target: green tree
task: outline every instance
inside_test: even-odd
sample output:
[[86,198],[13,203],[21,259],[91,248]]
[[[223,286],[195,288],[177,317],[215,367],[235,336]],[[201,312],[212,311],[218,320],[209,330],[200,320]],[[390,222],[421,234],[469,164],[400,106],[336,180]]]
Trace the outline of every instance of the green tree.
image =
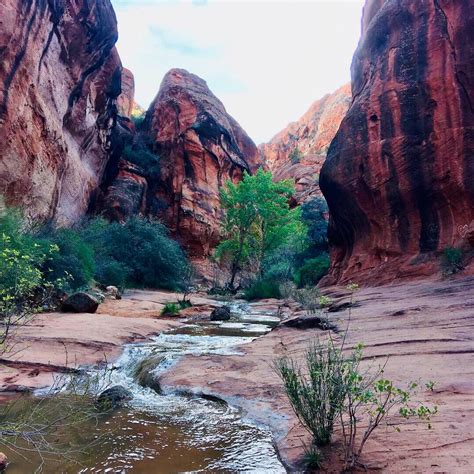
[[228,181],[221,194],[221,203],[225,213],[225,218],[223,222],[223,232],[226,238],[216,249],[216,254],[219,259],[229,262],[230,266],[230,277],[229,288],[234,289],[236,276],[245,266],[252,262],[254,270],[262,277],[263,271],[262,263],[267,255],[303,235],[305,231],[301,218],[300,208],[290,209],[289,200],[294,195],[294,186],[292,182],[287,180],[274,183],[271,173],[259,169],[255,175],[244,174],[243,180],[236,184]]

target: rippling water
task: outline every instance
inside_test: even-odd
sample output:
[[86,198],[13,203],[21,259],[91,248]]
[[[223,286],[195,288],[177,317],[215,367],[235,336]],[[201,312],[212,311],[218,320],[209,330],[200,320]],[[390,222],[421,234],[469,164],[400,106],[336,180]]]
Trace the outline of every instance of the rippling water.
[[[114,472],[161,473],[188,472],[285,472],[278,458],[272,442],[271,432],[242,419],[238,410],[222,402],[195,397],[172,394],[160,395],[150,388],[142,387],[136,381],[137,366],[157,356],[158,365],[152,371],[157,377],[185,354],[220,354],[224,356],[238,352],[237,346],[248,342],[268,331],[279,320],[271,315],[260,313],[248,314],[248,307],[233,307],[234,317],[230,322],[188,325],[158,336],[146,343],[128,345],[114,367],[101,382],[99,389],[112,385],[121,385],[132,391],[133,397],[125,407],[99,420],[98,424],[85,427],[84,444],[99,436],[97,444],[78,459],[81,464],[51,461],[46,463],[44,472],[79,472],[83,473]],[[32,472],[31,465],[12,455],[14,461],[8,472],[17,473]]]

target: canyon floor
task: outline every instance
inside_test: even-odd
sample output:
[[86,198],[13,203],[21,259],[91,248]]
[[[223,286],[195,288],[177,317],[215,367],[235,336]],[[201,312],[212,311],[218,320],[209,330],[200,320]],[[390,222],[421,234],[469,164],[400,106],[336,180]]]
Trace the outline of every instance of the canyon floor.
[[[433,428],[429,431],[424,423],[390,418],[391,427],[381,428],[367,444],[363,459],[369,469],[390,472],[471,472],[474,465],[474,428],[472,423],[474,409],[474,277],[455,280],[416,282],[373,288],[363,288],[356,293],[347,337],[348,348],[360,342],[364,344],[367,362],[375,364],[387,362],[385,376],[401,384],[416,381],[422,382],[418,398],[428,404],[439,406],[439,413],[432,421]],[[73,314],[43,314],[17,332],[15,354],[3,362],[0,372],[0,386],[3,391],[42,387],[50,383],[52,376],[76,365],[93,364],[117,358],[124,343],[139,340],[183,324],[183,318],[165,319],[158,316],[164,303],[176,300],[176,295],[166,292],[144,291],[130,291],[120,300],[107,300],[95,315]],[[325,334],[321,329],[297,329],[279,326],[270,333],[240,347],[238,355],[185,356],[159,379],[164,391],[180,391],[216,396],[241,409],[246,417],[271,428],[282,461],[290,470],[297,470],[302,456],[302,443],[309,441],[288,404],[279,380],[272,369],[272,360],[281,355],[301,356],[309,341]],[[269,314],[279,314],[284,318],[305,315],[295,303],[275,300],[253,302],[253,308]],[[208,318],[211,309],[220,303],[202,295],[192,295],[194,307],[186,310],[187,319]],[[326,459],[325,472],[337,472],[341,465],[339,435],[336,431],[334,438],[334,448]],[[349,310],[342,310],[328,313],[330,321],[344,331],[348,322]],[[343,288],[330,288],[323,291],[338,304],[348,301],[350,294]],[[424,382],[435,381],[434,391],[424,389]],[[397,432],[392,425],[399,422],[401,431]]]

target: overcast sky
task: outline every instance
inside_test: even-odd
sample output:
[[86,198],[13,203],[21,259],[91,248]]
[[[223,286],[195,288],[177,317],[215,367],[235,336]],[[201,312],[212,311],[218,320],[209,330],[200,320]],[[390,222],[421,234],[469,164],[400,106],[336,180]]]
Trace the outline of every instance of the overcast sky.
[[221,99],[227,110],[243,127],[257,144],[268,140],[290,122],[299,118],[315,100],[339,87],[350,80],[350,63],[360,35],[360,22],[363,0],[252,1],[248,0],[112,0],[117,14],[119,29],[118,49],[124,66],[132,70],[135,76],[137,102],[146,109],[155,96],[165,72],[174,67],[184,68],[206,80],[212,91]]

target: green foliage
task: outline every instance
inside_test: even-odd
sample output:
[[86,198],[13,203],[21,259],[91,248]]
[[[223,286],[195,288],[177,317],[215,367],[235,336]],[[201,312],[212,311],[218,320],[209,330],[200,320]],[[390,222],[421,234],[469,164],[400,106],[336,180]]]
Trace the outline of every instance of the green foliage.
[[130,273],[130,269],[126,264],[113,259],[102,258],[98,257],[96,265],[95,278],[97,282],[107,286],[112,285],[120,289],[126,288]]
[[[338,348],[330,336],[327,342],[322,343],[318,341],[308,348],[305,358],[305,367],[301,368],[295,360],[288,357],[281,358],[275,361],[275,369],[283,382],[285,391],[296,415],[303,425],[313,435],[313,444],[317,447],[326,445],[330,442],[335,423],[339,421],[342,433],[345,458],[345,470],[351,470],[359,464],[365,443],[391,412],[396,410],[401,417],[408,419],[415,417],[427,423],[431,429],[430,419],[437,413],[437,406],[431,407],[412,401],[418,387],[418,383],[409,383],[406,388],[400,388],[384,376],[384,367],[360,367],[363,356],[363,347],[360,343],[350,354],[344,354],[344,340]],[[429,382],[427,386],[431,387],[433,383]]]
[[246,267],[263,275],[264,271],[262,265],[265,258],[279,248],[301,238],[305,231],[302,221],[299,208],[289,209],[289,199],[294,193],[294,184],[288,181],[273,182],[271,173],[259,169],[255,175],[245,173],[242,181],[236,184],[228,181],[221,193],[221,203],[225,213],[225,218],[223,224],[223,232],[227,238],[216,248],[216,255],[218,259],[229,264],[231,272],[229,287],[233,287],[237,273]]
[[323,253],[317,257],[310,259],[305,261],[301,268],[298,269],[296,277],[296,281],[299,287],[316,285],[323,276],[327,274],[330,265],[330,261],[329,257],[327,253]]
[[177,303],[167,303],[162,310],[161,313],[164,316],[175,316],[179,315],[181,308],[179,304]]
[[100,272],[95,275],[99,282],[106,285],[112,284],[112,282],[106,281],[104,277],[112,275],[117,283],[122,286],[118,281],[120,268],[124,269],[124,279],[127,286],[147,287],[151,288],[180,289],[185,283],[188,265],[186,257],[179,245],[168,236],[168,232],[165,226],[158,222],[139,217],[133,217],[124,224],[118,223],[109,223],[100,219],[92,220],[82,231],[85,241],[94,249],[96,265]]
[[56,280],[67,276],[67,287],[73,290],[87,286],[93,281],[95,270],[94,254],[92,249],[81,237],[78,232],[71,229],[59,229],[45,232],[39,235],[44,241],[56,246],[58,250],[45,264],[44,270],[48,280],[52,282]]
[[[28,231],[28,225],[17,210],[8,210],[0,206],[0,317],[2,325],[0,331],[0,353],[8,352],[9,348],[7,340],[12,328],[25,323],[27,318],[40,310],[49,302],[52,285],[47,282],[42,271],[42,267],[58,250],[57,246],[36,241]],[[59,280],[56,284],[60,284]]]
[[147,176],[154,177],[158,177],[160,173],[160,160],[158,156],[150,151],[145,141],[137,139],[133,145],[127,145],[122,153],[122,157],[126,160],[140,167]]
[[444,250],[443,255],[443,261],[446,273],[451,274],[455,274],[463,269],[462,261],[463,257],[462,250],[458,248],[449,247]]
[[346,390],[343,371],[344,361],[342,353],[331,340],[327,344],[322,344],[318,341],[308,348],[305,359],[306,364],[304,368],[300,368],[297,362],[290,358],[280,358],[275,363],[275,368],[277,373],[283,381],[285,390],[294,411],[300,421],[308,430],[312,434],[314,443],[317,447],[327,445],[330,441],[336,419],[342,408]]
[[305,256],[310,258],[318,255],[322,252],[328,252],[327,232],[328,224],[326,216],[328,212],[328,207],[324,198],[317,197],[302,204],[301,208],[302,218],[307,227],[308,249]]
[[299,149],[297,148],[299,147],[296,147],[290,152],[289,157],[292,164],[296,164],[300,162],[303,157],[303,155]]
[[252,283],[250,287],[245,290],[244,295],[245,299],[250,300],[262,299],[273,298],[281,298],[280,288],[278,282],[274,280],[270,279],[264,279],[262,280],[257,280],[256,282]]

